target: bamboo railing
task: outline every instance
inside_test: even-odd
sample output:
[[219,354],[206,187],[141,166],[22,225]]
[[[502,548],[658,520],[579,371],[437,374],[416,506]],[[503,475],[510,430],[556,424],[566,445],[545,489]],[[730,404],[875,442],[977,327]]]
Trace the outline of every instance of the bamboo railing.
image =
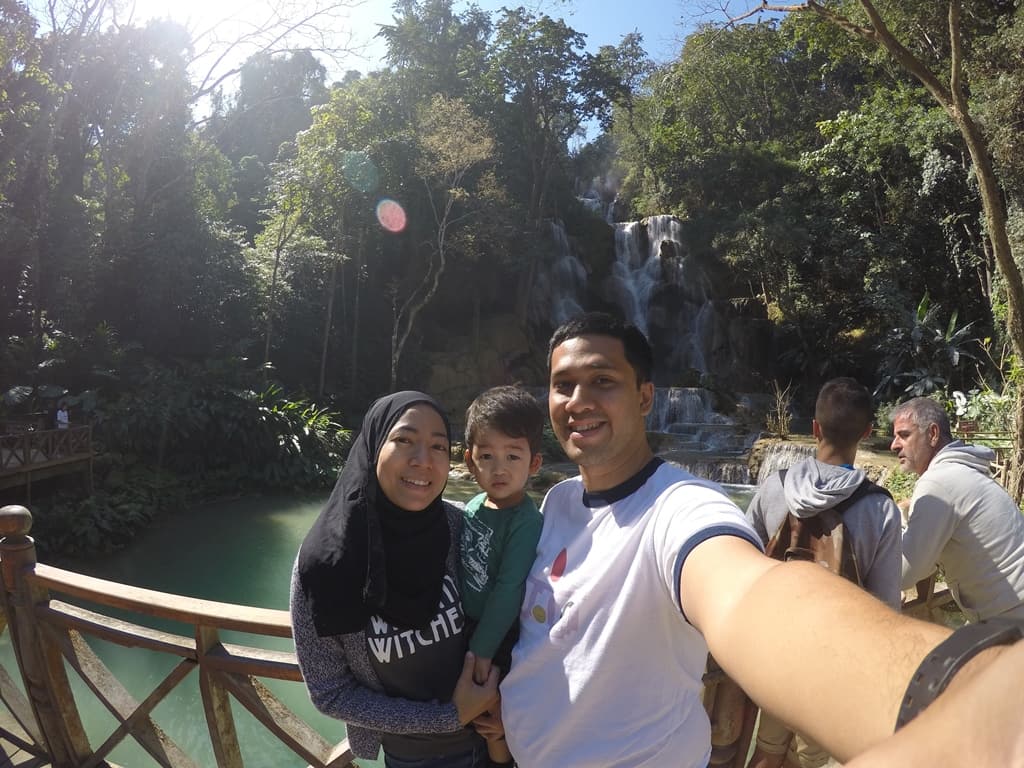
[[[225,643],[220,636],[221,631],[238,631],[258,636],[291,637],[288,612],[198,599],[111,582],[37,563],[29,510],[16,505],[0,508],[0,601],[26,693],[17,688],[8,670],[0,666],[0,697],[20,727],[20,733],[4,732],[4,737],[28,753],[50,760],[56,767],[85,768],[108,766],[107,758],[116,746],[130,736],[163,768],[197,768],[198,764],[155,723],[152,710],[193,671],[198,673],[201,704],[218,768],[245,768],[231,706],[232,697],[244,706],[272,735],[313,768],[341,768],[354,764],[347,739],[334,746],[274,696],[260,678],[303,683],[294,653]],[[125,647],[152,650],[179,659],[168,674],[140,701],[134,698],[94,652],[86,637],[99,638]],[[89,742],[68,677],[69,670],[79,675],[96,701],[112,714],[117,727],[98,744]],[[190,636],[161,631],[110,615],[114,613],[165,619],[193,627]],[[87,601],[101,609],[98,613],[58,599],[56,595]]]

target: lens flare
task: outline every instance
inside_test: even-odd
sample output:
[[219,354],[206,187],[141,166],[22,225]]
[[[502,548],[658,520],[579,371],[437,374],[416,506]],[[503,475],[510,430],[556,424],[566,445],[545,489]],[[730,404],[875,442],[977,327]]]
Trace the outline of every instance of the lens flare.
[[376,212],[377,218],[380,224],[385,230],[396,233],[401,232],[405,228],[407,220],[405,211],[399,203],[393,200],[385,198],[380,201],[376,208]]
[[354,188],[364,193],[371,193],[377,188],[379,181],[379,173],[377,167],[365,152],[357,151],[346,151],[342,157],[341,167],[348,183]]

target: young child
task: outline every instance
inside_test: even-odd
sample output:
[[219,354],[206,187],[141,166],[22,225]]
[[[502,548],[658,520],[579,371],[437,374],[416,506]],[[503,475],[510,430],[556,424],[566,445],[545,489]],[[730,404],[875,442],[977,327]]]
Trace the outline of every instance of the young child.
[[[470,636],[469,649],[476,655],[474,678],[481,683],[487,679],[493,663],[507,673],[512,649],[518,635],[518,618],[526,577],[534,560],[543,520],[534,501],[525,493],[529,477],[540,469],[544,414],[538,402],[525,390],[509,385],[486,390],[471,403],[466,414],[465,463],[483,491],[466,504],[461,545],[461,598]],[[510,764],[510,757],[503,741],[487,741],[492,764]]]

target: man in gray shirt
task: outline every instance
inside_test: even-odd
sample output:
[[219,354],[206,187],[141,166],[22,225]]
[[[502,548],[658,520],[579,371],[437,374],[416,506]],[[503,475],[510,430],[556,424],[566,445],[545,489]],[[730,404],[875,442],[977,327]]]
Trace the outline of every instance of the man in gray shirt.
[[920,475],[911,500],[907,527],[903,537],[902,588],[908,589],[940,565],[953,597],[969,622],[998,617],[1024,620],[1024,516],[1012,499],[991,476],[990,465],[995,456],[989,447],[968,445],[952,438],[948,417],[940,404],[928,398],[913,398],[892,411],[894,437],[891,446],[904,470]]

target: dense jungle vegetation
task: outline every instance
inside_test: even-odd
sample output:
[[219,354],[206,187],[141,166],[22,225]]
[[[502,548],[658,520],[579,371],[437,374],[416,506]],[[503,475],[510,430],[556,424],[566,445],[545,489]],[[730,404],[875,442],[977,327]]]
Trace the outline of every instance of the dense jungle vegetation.
[[[185,488],[214,494],[328,485],[344,451],[344,433],[372,398],[392,388],[432,386],[454,356],[465,392],[510,380],[541,384],[549,320],[530,306],[530,295],[554,254],[546,221],[562,220],[589,271],[600,271],[611,229],[576,199],[593,185],[622,219],[672,213],[684,221],[689,254],[727,270],[736,300],[759,303],[775,328],[776,368],[763,374],[807,396],[827,377],[854,374],[887,401],[933,392],[992,429],[1017,429],[1017,374],[1024,349],[1024,290],[1018,265],[1023,236],[1024,4],[1009,0],[825,0],[766,17],[712,20],[682,40],[676,60],[656,66],[635,33],[596,48],[560,18],[519,7],[491,14],[447,0],[396,0],[382,68],[332,79],[316,49],[267,45],[244,61],[236,80],[200,77],[193,66],[198,42],[175,23],[124,24],[104,0],[78,0],[36,16],[19,0],[0,0],[0,376],[4,419],[51,418],[58,398],[72,405],[72,423],[91,423],[104,454],[89,516],[67,495],[49,499],[50,519],[109,529],[179,502]],[[587,124],[602,129],[583,144]]]

